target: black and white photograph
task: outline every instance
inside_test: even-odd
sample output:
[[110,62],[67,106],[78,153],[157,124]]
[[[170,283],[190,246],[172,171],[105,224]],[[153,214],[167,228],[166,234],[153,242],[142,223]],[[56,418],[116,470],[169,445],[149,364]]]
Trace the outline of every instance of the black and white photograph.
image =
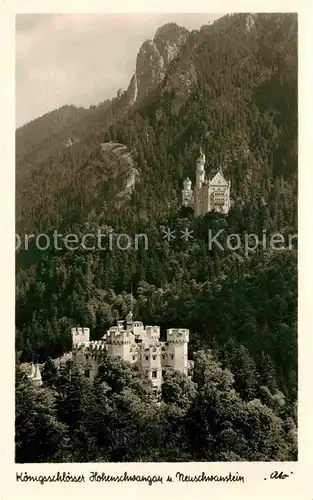
[[[214,13],[116,13],[23,13],[15,15],[15,290],[15,464],[186,463],[243,462],[298,462],[298,13]],[[197,480],[182,471],[178,481],[244,481],[236,464],[226,475],[212,476],[207,468]],[[123,471],[122,481],[133,481],[132,476]],[[274,464],[277,478],[283,471]],[[149,482],[159,481],[157,472]]]

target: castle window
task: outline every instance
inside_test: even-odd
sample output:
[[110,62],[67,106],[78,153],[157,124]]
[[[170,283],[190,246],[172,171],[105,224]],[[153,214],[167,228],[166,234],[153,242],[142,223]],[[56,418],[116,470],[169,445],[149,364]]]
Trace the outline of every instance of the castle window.
[[164,377],[166,372],[166,370],[162,370],[162,377]]
[[162,359],[164,360],[165,359],[165,355],[162,355]]
[[152,378],[157,378],[157,370],[152,370]]
[[89,355],[87,353],[85,356],[86,361],[87,360],[89,359]]
[[154,360],[156,360],[156,356],[154,354],[153,359]]
[[133,354],[132,359],[135,360],[136,356],[135,357]]
[[88,378],[90,377],[90,370],[85,370],[84,373],[85,377]]
[[149,358],[149,356],[145,356],[145,359],[148,360]]
[[171,354],[171,358],[173,361],[174,357],[174,354]]

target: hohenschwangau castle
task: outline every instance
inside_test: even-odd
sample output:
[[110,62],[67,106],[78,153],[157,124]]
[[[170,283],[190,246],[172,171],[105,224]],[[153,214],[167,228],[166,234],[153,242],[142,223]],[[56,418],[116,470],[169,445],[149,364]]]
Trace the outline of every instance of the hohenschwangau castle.
[[72,358],[75,363],[84,373],[85,377],[94,378],[105,353],[110,357],[115,357],[134,365],[140,366],[151,381],[155,392],[160,390],[163,376],[166,370],[171,368],[187,375],[189,366],[188,357],[189,329],[167,329],[166,341],[160,341],[160,326],[143,326],[142,321],[134,321],[131,311],[124,320],[119,320],[116,326],[112,326],[100,341],[90,341],[90,328],[72,328]]
[[188,206],[194,209],[196,215],[198,216],[214,210],[222,213],[227,214],[230,208],[230,181],[226,181],[220,169],[211,180],[205,178],[205,154],[200,150],[200,155],[197,160],[196,173],[196,182],[194,192],[189,178],[184,179],[184,188],[182,191],[182,202],[183,206]]
[[[119,320],[116,326],[112,326],[99,341],[90,341],[90,329],[78,327],[71,329],[72,341],[72,352],[67,354],[66,358],[72,360],[86,378],[92,379],[97,375],[98,369],[105,356],[114,357],[140,367],[151,381],[156,395],[160,390],[164,374],[167,369],[173,369],[187,375],[193,363],[188,358],[189,330],[180,328],[167,330],[166,341],[160,341],[160,326],[143,326],[142,321],[134,321],[130,311],[125,320]],[[28,376],[35,385],[42,386],[42,381],[39,364],[31,363],[31,371]],[[61,358],[56,364],[59,369],[62,363]]]

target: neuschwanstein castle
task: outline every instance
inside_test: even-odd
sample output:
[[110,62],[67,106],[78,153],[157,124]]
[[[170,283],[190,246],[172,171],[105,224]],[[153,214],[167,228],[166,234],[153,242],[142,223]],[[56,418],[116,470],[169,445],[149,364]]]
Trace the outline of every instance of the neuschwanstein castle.
[[189,329],[167,329],[166,341],[160,341],[160,326],[143,326],[142,321],[134,321],[131,311],[124,320],[119,320],[116,326],[112,326],[100,341],[90,341],[90,328],[72,328],[72,358],[76,365],[83,371],[85,376],[89,378],[95,378],[104,353],[110,357],[115,357],[134,365],[140,366],[149,378],[156,393],[160,390],[162,379],[166,370],[171,368],[187,375],[189,370],[188,353]]
[[189,178],[184,179],[184,188],[182,191],[182,202],[183,206],[189,206],[194,209],[196,215],[198,216],[214,210],[222,213],[227,214],[230,208],[230,181],[226,181],[220,169],[211,180],[205,178],[205,156],[201,149],[200,151],[200,155],[197,160],[196,173],[196,182],[194,192]]

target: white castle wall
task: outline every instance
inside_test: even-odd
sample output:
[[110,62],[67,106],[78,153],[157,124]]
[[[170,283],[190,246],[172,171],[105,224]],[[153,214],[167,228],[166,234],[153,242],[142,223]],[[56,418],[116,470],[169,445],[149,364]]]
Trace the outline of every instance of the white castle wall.
[[188,353],[189,331],[186,329],[167,329],[167,342],[168,346],[167,351],[168,357],[167,361],[169,366],[173,368],[178,371],[187,375],[188,371]]
[[194,209],[196,216],[202,215],[213,210],[219,211],[228,214],[231,205],[230,198],[230,189],[231,183],[225,179],[220,170],[211,180],[205,178],[205,155],[201,152],[200,156],[197,160],[196,167],[196,179],[194,193],[193,193],[191,181],[188,178],[184,180],[184,187],[182,191],[182,205],[191,207]]
[[110,328],[101,341],[89,341],[90,333],[88,328],[72,328],[73,356],[74,361],[84,373],[86,377],[93,379],[97,373],[99,365],[105,353],[111,357],[117,357],[131,364],[137,364],[141,366],[150,380],[155,390],[159,391],[162,381],[162,374],[168,368],[172,368],[188,374],[188,353],[189,331],[185,329],[167,329],[167,342],[160,342],[160,327],[147,325],[144,329],[142,322],[129,322],[125,325],[123,321],[119,321],[118,325]]
[[156,345],[152,346],[146,345],[142,345],[141,352],[141,364],[148,377],[151,381],[153,386],[158,389],[161,387],[162,377],[161,354],[161,345]]
[[110,329],[107,334],[106,341],[107,345],[107,349],[108,355],[114,357],[118,357],[126,361],[131,362],[132,358],[131,351],[130,352],[131,346],[134,342],[134,336],[131,332],[127,330],[123,331],[124,330],[114,330]]

